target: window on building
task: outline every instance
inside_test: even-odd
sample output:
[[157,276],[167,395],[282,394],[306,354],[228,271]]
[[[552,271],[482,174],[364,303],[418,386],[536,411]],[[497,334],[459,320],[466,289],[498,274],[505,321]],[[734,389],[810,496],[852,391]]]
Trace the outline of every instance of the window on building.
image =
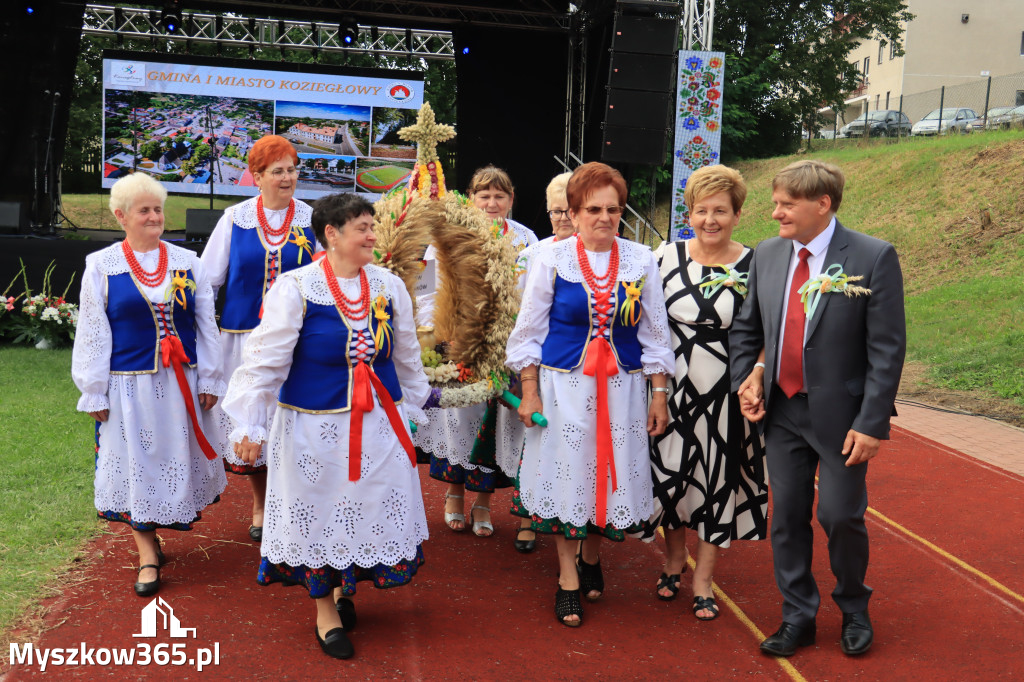
[[880,110],[880,94],[876,94],[876,104],[875,106],[876,110]]
[[895,59],[896,55],[896,43],[894,42],[890,44],[889,48],[889,58],[890,60]]
[[884,49],[887,42],[883,40],[879,42],[878,51],[877,64],[881,64],[883,60]]
[[1021,41],[1021,45],[1020,52],[1021,56],[1024,56],[1024,32],[1022,32]]
[[885,108],[889,110],[890,100],[890,91],[887,91],[886,96]]
[[866,81],[869,75],[870,57],[865,57],[863,61],[862,77]]

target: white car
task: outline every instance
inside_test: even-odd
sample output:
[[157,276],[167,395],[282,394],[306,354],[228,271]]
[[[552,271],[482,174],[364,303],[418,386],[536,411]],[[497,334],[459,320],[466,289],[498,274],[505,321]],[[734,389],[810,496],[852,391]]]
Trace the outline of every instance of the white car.
[[978,118],[974,110],[967,108],[945,107],[941,109],[935,109],[912,126],[911,135],[915,136],[945,134],[952,132],[964,133],[968,123]]

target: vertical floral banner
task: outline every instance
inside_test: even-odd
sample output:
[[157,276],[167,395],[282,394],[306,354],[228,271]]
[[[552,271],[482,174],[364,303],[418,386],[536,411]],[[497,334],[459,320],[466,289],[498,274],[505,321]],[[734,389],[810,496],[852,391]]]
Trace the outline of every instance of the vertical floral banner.
[[696,169],[719,162],[722,119],[722,85],[724,73],[724,53],[680,50],[678,62],[678,81],[674,155],[673,185],[674,189],[669,235],[670,240],[688,239],[694,236],[688,222],[688,212],[683,197],[687,180]]

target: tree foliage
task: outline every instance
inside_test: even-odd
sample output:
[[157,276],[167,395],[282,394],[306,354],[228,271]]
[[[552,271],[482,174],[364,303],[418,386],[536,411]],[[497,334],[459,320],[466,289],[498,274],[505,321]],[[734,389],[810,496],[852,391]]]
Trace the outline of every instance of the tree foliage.
[[717,0],[715,12],[714,49],[726,52],[726,73],[722,156],[726,159],[768,156],[791,152],[799,142],[801,128],[816,129],[820,123],[819,108],[828,107],[842,111],[844,101],[859,83],[860,76],[856,65],[849,62],[849,55],[862,41],[882,39],[896,46],[897,54],[902,54],[902,24],[913,18],[904,0],[782,0],[768,4],[761,0]]

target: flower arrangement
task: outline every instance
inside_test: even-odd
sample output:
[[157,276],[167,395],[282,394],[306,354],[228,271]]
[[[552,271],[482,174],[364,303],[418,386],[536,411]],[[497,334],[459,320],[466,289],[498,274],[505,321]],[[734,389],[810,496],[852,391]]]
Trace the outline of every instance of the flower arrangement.
[[[74,273],[61,296],[55,296],[50,289],[50,279],[57,265],[55,261],[49,264],[44,274],[42,292],[33,296],[29,287],[24,262],[15,280],[19,276],[24,280],[25,292],[17,297],[11,297],[4,293],[4,318],[5,336],[10,337],[13,343],[31,343],[42,349],[62,346],[74,339],[79,314],[77,305],[67,302],[65,297],[74,280]],[[25,299],[20,308],[20,315],[12,315],[17,308],[15,304],[23,295]]]
[[813,316],[823,294],[830,293],[840,293],[850,297],[866,296],[871,294],[871,290],[851,283],[863,280],[863,276],[850,276],[844,273],[840,264],[833,264],[827,268],[819,275],[810,279],[799,288],[798,292],[804,305],[805,315],[809,318]]

